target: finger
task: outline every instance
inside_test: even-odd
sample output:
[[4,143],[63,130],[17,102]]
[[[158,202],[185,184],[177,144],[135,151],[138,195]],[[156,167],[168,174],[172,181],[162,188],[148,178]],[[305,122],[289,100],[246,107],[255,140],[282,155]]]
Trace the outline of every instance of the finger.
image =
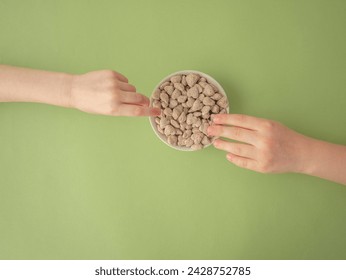
[[213,125],[208,127],[208,135],[212,136],[223,137],[238,141],[239,141],[251,144],[255,144],[256,140],[256,135],[254,131],[246,129],[239,127],[231,127],[219,125]]
[[136,87],[128,83],[122,82],[120,82],[119,86],[121,90],[129,92],[136,92]]
[[156,116],[160,115],[161,111],[159,108],[146,107],[137,105],[123,104],[121,105],[120,106],[118,112],[117,110],[117,115],[122,116]]
[[236,126],[245,128],[253,130],[257,130],[262,120],[262,119],[250,116],[239,114],[218,114],[213,116],[213,121],[215,124],[219,124]]
[[254,159],[255,149],[252,145],[238,143],[228,142],[220,139],[216,139],[213,144],[215,148],[216,148],[233,154],[239,156]]
[[114,71],[113,71],[117,79],[123,82],[128,83],[128,80],[125,76],[118,72]]
[[234,164],[242,168],[253,170],[256,170],[257,166],[257,162],[255,160],[247,158],[232,154],[233,153],[228,153],[226,157],[228,161],[232,162]]
[[138,93],[122,91],[119,96],[120,100],[122,103],[138,105],[149,106],[150,102],[148,98],[145,96]]

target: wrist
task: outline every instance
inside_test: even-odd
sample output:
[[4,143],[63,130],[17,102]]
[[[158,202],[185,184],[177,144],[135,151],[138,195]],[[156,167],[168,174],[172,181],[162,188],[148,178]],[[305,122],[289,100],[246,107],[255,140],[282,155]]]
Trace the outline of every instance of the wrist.
[[299,173],[310,175],[314,172],[314,168],[316,160],[315,157],[316,145],[316,141],[315,139],[299,134],[300,138],[298,142],[297,156],[297,164],[295,169],[294,172]]
[[69,74],[64,74],[66,73],[62,74],[62,78],[63,84],[62,89],[61,100],[62,106],[69,108],[73,108],[72,95],[73,85],[75,77],[75,75]]

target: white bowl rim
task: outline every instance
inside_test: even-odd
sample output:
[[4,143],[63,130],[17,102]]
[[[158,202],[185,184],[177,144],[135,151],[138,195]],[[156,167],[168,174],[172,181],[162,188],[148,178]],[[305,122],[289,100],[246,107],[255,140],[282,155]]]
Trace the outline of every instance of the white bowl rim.
[[[168,75],[159,82],[154,88],[150,97],[150,105],[151,107],[153,101],[151,97],[156,90],[163,82],[171,80],[170,79],[170,78],[176,75],[185,75],[193,73],[195,74],[199,74],[200,76],[205,78],[217,87],[220,93],[227,98],[228,102],[228,98],[223,88],[214,78],[207,74],[203,72],[195,70],[181,70],[175,72]],[[194,150],[190,148],[174,146],[168,143],[157,129],[155,121],[155,117],[149,117],[150,124],[158,138],[168,146],[174,149],[181,151],[199,151],[210,146],[216,138],[212,140],[213,141],[209,144],[202,147],[204,148],[198,150]],[[229,104],[226,110],[228,114],[229,112]]]

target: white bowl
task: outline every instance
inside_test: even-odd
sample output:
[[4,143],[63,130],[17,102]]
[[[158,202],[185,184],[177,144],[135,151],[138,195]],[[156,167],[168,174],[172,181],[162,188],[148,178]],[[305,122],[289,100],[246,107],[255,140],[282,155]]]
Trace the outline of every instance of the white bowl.
[[[178,71],[171,74],[162,79],[156,86],[153,91],[152,94],[157,90],[162,83],[170,80],[170,78],[176,75],[187,75],[191,73],[197,74],[201,77],[203,77],[210,83],[211,83],[217,87],[220,94],[224,95],[228,102],[228,99],[224,89],[222,87],[216,80],[207,74],[204,73],[199,71],[193,70],[181,70],[183,71]],[[157,128],[155,121],[155,117],[149,117],[150,123],[155,133],[158,137],[163,142],[170,147],[180,151],[196,151],[192,149],[191,148],[174,146],[168,143],[166,140],[165,136],[160,133]],[[204,146],[202,149],[207,147],[211,145],[215,139],[212,139],[211,144]],[[150,98],[150,104],[152,107],[153,100],[154,99]],[[226,110],[228,114],[229,112],[229,104]]]

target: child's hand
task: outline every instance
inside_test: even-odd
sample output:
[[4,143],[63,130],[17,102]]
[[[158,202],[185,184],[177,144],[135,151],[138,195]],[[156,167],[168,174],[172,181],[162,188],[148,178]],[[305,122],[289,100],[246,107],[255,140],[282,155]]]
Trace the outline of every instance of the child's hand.
[[143,95],[136,92],[136,88],[132,85],[128,83],[128,79],[121,74],[114,71],[106,70],[102,70],[100,71],[95,71],[73,77],[70,96],[70,106],[85,112],[98,114],[118,116],[153,116],[161,114],[159,108],[149,108],[149,99]]
[[267,173],[298,172],[302,172],[304,168],[304,153],[308,138],[292,130],[277,122],[243,115],[231,114],[214,115],[213,121],[213,125],[209,127],[208,134],[214,136],[223,137],[242,142],[244,143],[229,142],[219,139],[215,140],[214,145],[217,148],[228,152],[227,157],[228,160],[238,166],[260,172]]

